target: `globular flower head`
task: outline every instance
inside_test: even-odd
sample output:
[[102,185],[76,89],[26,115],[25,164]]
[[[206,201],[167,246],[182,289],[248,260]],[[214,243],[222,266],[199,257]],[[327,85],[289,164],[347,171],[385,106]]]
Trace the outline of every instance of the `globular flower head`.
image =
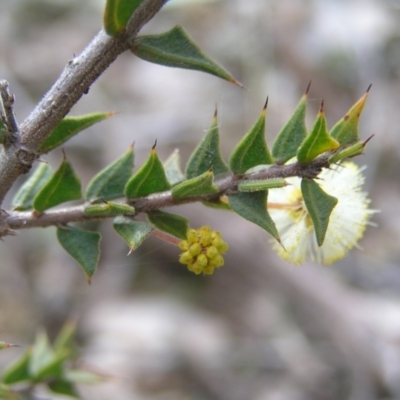
[[188,269],[196,274],[200,274],[203,273],[209,275],[213,273],[215,268],[218,268],[224,265],[224,260],[222,256],[228,249],[227,243],[222,240],[220,232],[212,231],[209,226],[204,226],[198,229],[189,229],[187,232],[187,239],[180,242],[178,246],[183,252],[179,258],[179,262],[186,265]]
[[296,264],[300,264],[308,260],[315,261],[322,264],[330,264],[344,257],[358,242],[362,238],[370,217],[376,211],[369,209],[369,200],[366,193],[361,190],[364,178],[358,166],[352,162],[345,162],[339,165],[333,165],[328,169],[324,169],[319,176],[318,183],[325,192],[337,198],[338,202],[331,213],[328,226],[323,244],[318,247],[313,223],[304,203],[300,187],[301,181],[299,177],[287,178],[287,186],[269,191],[268,202],[268,210],[280,234],[282,246],[275,242],[274,248],[281,257]]

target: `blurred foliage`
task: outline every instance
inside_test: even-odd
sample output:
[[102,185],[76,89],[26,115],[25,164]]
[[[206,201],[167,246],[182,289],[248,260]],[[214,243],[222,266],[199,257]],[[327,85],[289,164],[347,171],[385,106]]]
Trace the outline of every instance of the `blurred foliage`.
[[20,358],[6,368],[3,372],[1,378],[2,386],[0,387],[2,399],[22,398],[32,395],[34,399],[35,388],[40,385],[46,386],[50,391],[71,397],[79,399],[80,397],[75,386],[78,383],[97,383],[102,379],[99,375],[87,370],[75,368],[74,366],[77,360],[77,349],[73,339],[76,328],[76,323],[72,322],[68,322],[64,326],[51,346],[46,332],[39,332],[36,337],[35,343],[22,354]]

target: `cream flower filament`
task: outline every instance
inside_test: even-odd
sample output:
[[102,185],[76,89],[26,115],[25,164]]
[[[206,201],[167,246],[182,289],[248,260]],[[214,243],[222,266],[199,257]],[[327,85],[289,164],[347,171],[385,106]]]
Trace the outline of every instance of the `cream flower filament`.
[[366,193],[361,190],[361,186],[364,182],[364,178],[358,166],[352,162],[346,162],[339,165],[332,165],[330,169],[324,169],[319,176],[318,183],[325,192],[337,198],[338,202],[331,214],[323,246],[318,246],[313,223],[304,203],[300,189],[301,179],[296,177],[288,178],[286,187],[270,190],[268,198],[268,210],[280,234],[282,246],[278,243],[274,242],[274,248],[282,258],[296,264],[301,264],[308,260],[315,261],[322,264],[330,264],[344,257],[357,243],[362,238],[370,217],[376,211],[369,209],[369,200]]

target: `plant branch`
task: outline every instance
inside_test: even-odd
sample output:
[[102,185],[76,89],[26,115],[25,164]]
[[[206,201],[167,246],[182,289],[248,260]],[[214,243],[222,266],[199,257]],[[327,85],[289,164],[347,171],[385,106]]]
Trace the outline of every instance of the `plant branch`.
[[39,156],[39,148],[45,139],[83,95],[88,93],[90,87],[96,80],[120,54],[128,50],[134,38],[142,27],[161,9],[166,0],[144,0],[134,13],[124,33],[117,37],[110,37],[102,29],[89,45],[81,54],[68,62],[61,75],[48,92],[28,117],[21,125],[20,134],[20,140],[14,145],[5,150],[0,156],[0,206],[9,189],[18,177],[29,170],[33,163]]
[[[219,189],[218,193],[203,195],[193,196],[182,199],[176,199],[172,196],[172,192],[168,191],[157,193],[135,200],[133,200],[127,202],[135,208],[135,215],[152,211],[167,207],[176,206],[183,204],[206,201],[210,202],[218,200],[221,196],[233,194],[238,191],[238,184],[244,180],[285,178],[293,176],[308,178],[316,178],[323,168],[329,166],[328,161],[330,154],[325,154],[308,164],[301,164],[297,162],[292,164],[282,165],[275,164],[264,170],[256,173],[240,175],[242,176],[233,175],[216,181],[215,184]],[[116,216],[111,214],[107,216],[103,215],[99,216],[88,215],[84,213],[85,205],[67,207],[62,209],[47,211],[41,214],[36,214],[31,211],[26,212],[10,211],[4,214],[3,220],[0,218],[0,228],[3,221],[3,231],[0,229],[0,237],[10,234],[10,230],[39,227],[57,226],[73,222],[80,222],[98,220],[114,217]]]

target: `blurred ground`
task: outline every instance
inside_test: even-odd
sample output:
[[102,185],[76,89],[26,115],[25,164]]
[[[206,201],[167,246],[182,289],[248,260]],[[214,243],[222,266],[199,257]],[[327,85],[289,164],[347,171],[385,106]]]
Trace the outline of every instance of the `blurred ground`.
[[[84,399],[219,400],[400,400],[400,227],[399,198],[400,2],[372,0],[267,0],[172,1],[143,31],[162,32],[180,23],[203,49],[245,85],[246,91],[202,73],[163,68],[136,59],[129,53],[120,57],[72,110],[72,114],[109,110],[118,111],[118,115],[71,140],[64,148],[84,183],[135,141],[135,166],[144,161],[156,138],[159,155],[164,159],[178,146],[184,162],[209,125],[217,102],[219,111],[222,151],[226,157],[256,118],[269,95],[267,134],[269,144],[290,115],[311,79],[308,113],[310,125],[323,98],[329,125],[333,125],[373,82],[373,87],[360,122],[362,138],[375,134],[364,155],[355,161],[368,166],[366,188],[370,193],[373,208],[382,210],[372,218],[379,226],[369,228],[361,244],[364,250],[353,250],[347,258],[331,267],[286,265],[271,252],[269,235],[236,216],[195,205],[182,207],[181,213],[191,218],[192,227],[211,223],[230,244],[225,266],[211,277],[194,277],[177,262],[178,249],[151,238],[136,253],[126,258],[127,249],[106,222],[99,227],[103,234],[101,264],[89,287],[82,272],[56,242],[53,229],[23,232],[0,243],[0,339],[29,346],[38,328],[45,327],[53,337],[69,316],[79,317],[79,337],[84,363],[116,377],[101,385],[80,388]],[[103,0],[3,0],[0,4],[0,77],[9,81],[16,98],[17,115],[21,122],[58,76],[69,59],[80,52],[101,27]],[[0,353],[0,369],[20,354],[19,348]],[[60,163],[61,152],[57,150],[46,158],[54,167]]]

